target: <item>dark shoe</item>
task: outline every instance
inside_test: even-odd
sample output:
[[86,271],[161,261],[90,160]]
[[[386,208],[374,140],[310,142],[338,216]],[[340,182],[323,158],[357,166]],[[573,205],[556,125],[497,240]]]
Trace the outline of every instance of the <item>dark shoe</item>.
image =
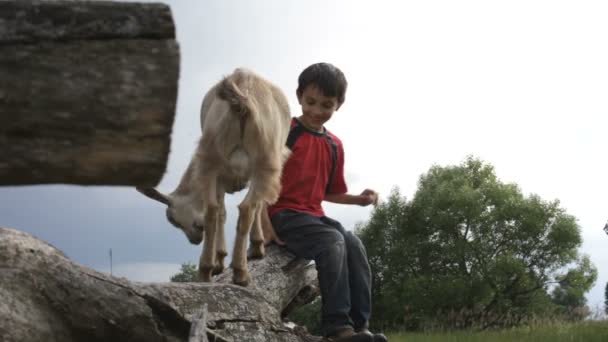
[[379,333],[373,333],[371,332],[367,329],[362,329],[357,333],[363,334],[367,334],[367,335],[372,337],[372,341],[375,342],[388,342],[388,341],[387,337],[383,334]]
[[360,332],[356,333],[351,329],[346,329],[339,332],[335,335],[329,336],[324,338],[322,342],[374,342],[373,336],[370,334],[364,332]]

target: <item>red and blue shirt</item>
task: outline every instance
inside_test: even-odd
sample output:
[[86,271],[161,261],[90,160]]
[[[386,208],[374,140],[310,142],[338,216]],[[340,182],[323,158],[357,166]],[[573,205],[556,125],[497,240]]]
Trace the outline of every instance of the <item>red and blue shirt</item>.
[[[325,129],[323,133],[315,132],[304,127],[297,119],[293,118],[291,124],[292,130],[295,125],[301,125],[302,133],[291,147],[292,153],[284,165],[281,180],[282,189],[278,201],[267,209],[271,217],[278,212],[286,209],[307,213],[320,217],[325,215],[321,204],[327,193],[336,194],[342,194],[348,192],[344,177],[344,152],[342,142],[334,135]],[[332,147],[334,143],[336,153],[335,169],[332,176],[332,166],[334,165]]]

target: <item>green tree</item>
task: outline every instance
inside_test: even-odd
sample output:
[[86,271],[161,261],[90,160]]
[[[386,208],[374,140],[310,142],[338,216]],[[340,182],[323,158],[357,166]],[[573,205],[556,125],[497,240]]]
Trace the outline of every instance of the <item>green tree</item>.
[[196,265],[190,262],[186,262],[181,264],[180,271],[172,276],[171,275],[170,282],[193,282],[197,280],[198,273]]
[[552,294],[553,300],[559,306],[560,310],[568,320],[581,320],[585,318],[586,314],[590,312],[586,305],[585,293],[589,291],[595,282],[597,275],[597,270],[586,255],[578,260],[578,266],[561,275],[557,276],[558,285],[554,289]]
[[605,297],[604,306],[605,304],[604,310],[607,316],[608,314],[608,282],[606,283],[605,292]]
[[403,276],[411,271],[411,263],[401,262],[402,258],[408,259],[413,256],[407,254],[413,250],[409,249],[406,241],[396,245],[396,238],[400,228],[404,225],[406,205],[406,199],[401,197],[399,189],[394,188],[387,201],[379,204],[374,210],[369,222],[357,226],[355,231],[365,245],[372,274],[372,310],[376,329],[384,330],[385,327],[393,326],[399,322],[404,308],[394,304],[396,284]]
[[320,318],[321,310],[321,298],[317,297],[315,300],[294,310],[288,315],[288,319],[300,326],[304,326],[311,334],[316,335],[321,335],[321,316]]
[[[420,178],[418,188],[411,202],[400,196],[398,189],[393,191],[386,202],[379,205],[373,212],[369,222],[358,227],[358,233],[366,247],[374,275],[373,292],[375,325],[404,325],[410,328],[423,328],[439,324],[445,327],[468,327],[478,324],[485,326],[515,324],[532,315],[545,315],[555,310],[557,305],[547,291],[550,285],[565,279],[559,272],[574,263],[576,269],[584,266],[585,258],[578,258],[577,250],[581,243],[579,228],[574,217],[567,214],[557,201],[544,201],[536,195],[524,196],[515,184],[505,184],[496,177],[493,167],[469,156],[461,165],[444,167],[434,166]],[[587,279],[571,283],[570,293],[584,293],[587,284],[595,279]],[[591,276],[592,272],[576,273],[583,277]],[[571,280],[575,274],[567,270]]]

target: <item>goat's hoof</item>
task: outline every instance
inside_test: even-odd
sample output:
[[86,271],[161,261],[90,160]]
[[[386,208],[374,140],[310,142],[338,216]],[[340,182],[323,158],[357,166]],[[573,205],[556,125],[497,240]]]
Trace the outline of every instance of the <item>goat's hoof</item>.
[[202,282],[206,283],[207,282],[211,282],[212,280],[212,276],[207,276],[199,275],[198,280],[198,282]]
[[224,258],[226,257],[227,253],[222,251],[218,251],[216,255],[216,262],[213,268],[212,273],[213,276],[220,274],[224,271],[225,268],[224,263]]
[[262,251],[263,252],[257,251],[251,251],[248,256],[248,259],[251,260],[262,259],[265,255],[266,254]]
[[213,268],[212,273],[213,276],[217,275],[222,274],[225,268],[223,265],[218,265]]
[[263,244],[252,244],[252,245],[249,252],[248,259],[260,259],[264,257],[265,255],[265,248]]
[[198,278],[199,282],[211,282],[212,278],[212,269],[214,269],[210,267],[207,267],[199,269]]
[[233,269],[233,283],[237,285],[245,287],[248,286],[251,280],[251,276],[247,270]]

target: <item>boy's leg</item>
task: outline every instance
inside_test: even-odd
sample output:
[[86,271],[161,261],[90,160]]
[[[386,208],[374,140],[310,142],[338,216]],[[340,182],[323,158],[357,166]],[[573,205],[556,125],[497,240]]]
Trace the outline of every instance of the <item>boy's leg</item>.
[[357,236],[352,231],[346,231],[339,222],[328,217],[323,217],[322,220],[326,223],[336,228],[344,237],[346,246],[351,300],[351,310],[349,314],[354,323],[354,327],[357,331],[368,328],[368,324],[371,314],[371,272],[365,248],[363,244]]
[[353,329],[353,323],[349,315],[351,308],[349,285],[349,277],[345,241],[343,235],[335,228],[322,222],[320,218],[308,214],[289,211],[284,211],[276,214],[272,217],[272,223],[279,238],[285,242],[288,250],[297,256],[315,261],[318,274],[322,300],[322,328],[324,336],[333,335],[342,330]]

